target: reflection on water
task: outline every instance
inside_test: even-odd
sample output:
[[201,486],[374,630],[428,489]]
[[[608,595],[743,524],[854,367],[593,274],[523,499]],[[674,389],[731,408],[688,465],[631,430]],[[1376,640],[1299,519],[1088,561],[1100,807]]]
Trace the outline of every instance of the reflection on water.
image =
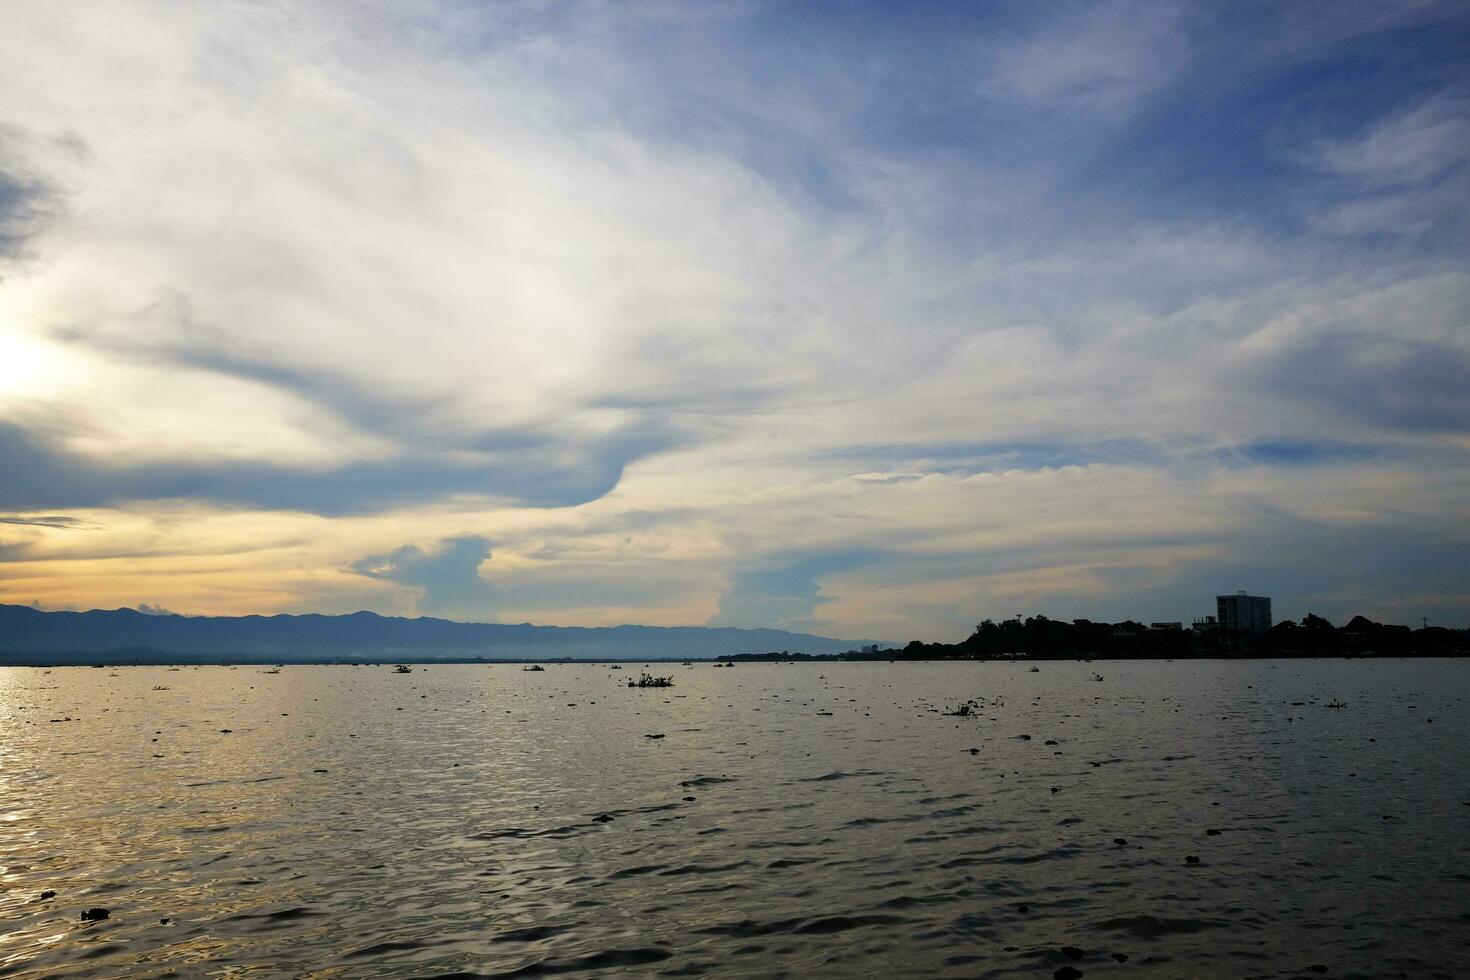
[[[0,976],[314,976],[539,975],[1048,977],[1066,965],[1089,976],[1318,976],[1470,976],[1470,782],[1465,704],[1470,668],[1458,662],[1304,661],[1070,664],[849,664],[674,667],[672,689],[627,689],[625,674],[586,664],[526,673],[513,666],[359,667],[0,670]],[[82,923],[81,910],[108,907],[106,921]],[[973,718],[941,714],[973,698]]]

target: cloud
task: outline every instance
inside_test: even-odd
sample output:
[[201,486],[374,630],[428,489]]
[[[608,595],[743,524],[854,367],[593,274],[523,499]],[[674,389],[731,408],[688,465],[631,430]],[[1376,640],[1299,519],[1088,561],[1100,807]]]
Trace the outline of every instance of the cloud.
[[[8,260],[0,290],[0,507],[15,513],[0,589],[25,599],[122,605],[140,596],[190,611],[423,606],[527,618],[802,625],[851,636],[951,638],[983,614],[1125,608],[1144,618],[1179,619],[1198,592],[1267,581],[1284,610],[1301,598],[1343,607],[1369,594],[1438,596],[1433,616],[1470,622],[1446,574],[1415,571],[1412,551],[1466,517],[1468,343],[1465,13],[1462,3],[1223,7],[1201,4],[488,5],[456,3],[210,7],[117,0],[78,18],[56,4],[18,5],[0,42],[0,260]],[[467,567],[479,545],[391,550],[400,541],[450,541],[466,527],[496,541],[495,595]],[[1293,550],[1294,579],[1273,576],[1274,547],[1251,530],[1265,520]],[[43,526],[74,508],[100,526],[82,536]],[[1334,538],[1381,553],[1350,561]]]
[[134,607],[136,611],[144,615],[153,616],[168,616],[179,615],[171,610],[159,605],[154,605],[146,603],[140,603]]
[[43,527],[61,529],[71,529],[91,526],[90,523],[79,519],[62,515],[32,516],[0,515],[0,523],[6,524]]
[[1411,107],[1401,108],[1376,121],[1361,134],[1324,142],[1318,150],[1316,163],[1325,171],[1376,186],[1414,184],[1433,180],[1449,169],[1463,165],[1470,159],[1470,96],[1438,93]]
[[1032,107],[1091,117],[1095,125],[1098,114],[1131,111],[1140,101],[1166,85],[1185,61],[1189,40],[1183,24],[1183,7],[1170,3],[1119,3],[1068,9],[1036,26],[1028,37],[1008,38],[988,52],[992,83],[1007,96],[1021,100]]
[[60,203],[58,186],[39,172],[35,163],[31,160],[30,145],[34,140],[33,133],[0,119],[0,261],[17,259],[25,254],[26,245],[56,213]]
[[[56,437],[0,420],[0,467],[14,476],[0,485],[0,506],[16,508],[121,506],[131,502],[167,499],[205,501],[224,506],[293,510],[326,515],[348,515],[403,507],[460,496],[540,507],[574,506],[601,497],[617,485],[626,464],[673,443],[673,435],[652,425],[607,431],[550,447],[450,454],[419,453],[407,447],[385,459],[294,466],[254,460],[165,459],[144,462],[102,459],[68,450]],[[538,442],[536,433],[523,433],[526,443]]]
[[1412,432],[1470,434],[1470,392],[1464,382],[1470,371],[1470,349],[1464,344],[1327,336],[1314,339],[1262,370],[1262,380],[1278,391],[1291,391],[1296,398],[1315,401],[1376,427]]
[[822,594],[821,581],[823,577],[883,558],[880,554],[832,553],[781,557],[776,555],[763,567],[741,569],[731,574],[728,587],[720,596],[716,615],[709,620],[708,625],[745,628],[772,627],[802,632],[831,628],[830,622],[815,616],[818,607],[831,598]]
[[415,609],[424,614],[453,616],[481,621],[493,621],[497,600],[496,590],[479,573],[480,566],[491,558],[490,542],[486,537],[462,536],[444,539],[432,550],[426,551],[413,544],[405,545],[387,553],[369,556],[354,561],[347,567],[352,573],[420,590]]

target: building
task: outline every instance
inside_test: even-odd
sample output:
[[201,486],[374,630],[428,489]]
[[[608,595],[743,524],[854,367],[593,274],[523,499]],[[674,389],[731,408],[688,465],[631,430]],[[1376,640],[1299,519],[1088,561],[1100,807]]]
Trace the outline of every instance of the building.
[[1270,598],[1247,595],[1243,590],[1231,595],[1216,596],[1218,626],[1231,635],[1259,635],[1269,631],[1273,624]]
[[1184,625],[1179,621],[1171,621],[1167,622],[1152,622],[1149,626],[1149,630],[1160,631],[1182,631]]

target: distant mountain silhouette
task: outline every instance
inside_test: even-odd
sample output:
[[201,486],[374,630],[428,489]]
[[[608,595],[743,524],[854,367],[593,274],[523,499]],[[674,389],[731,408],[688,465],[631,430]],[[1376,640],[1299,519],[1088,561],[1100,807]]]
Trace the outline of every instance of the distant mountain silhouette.
[[166,663],[211,661],[292,662],[457,659],[549,660],[554,659],[670,659],[703,658],[778,650],[830,655],[871,643],[867,640],[844,641],[771,629],[624,626],[610,627],[551,627],[526,624],[473,624],[430,618],[384,617],[368,611],[333,617],[318,614],[228,617],[193,617],[143,614],[132,609],[48,612],[24,606],[0,605],[0,664],[43,663]]

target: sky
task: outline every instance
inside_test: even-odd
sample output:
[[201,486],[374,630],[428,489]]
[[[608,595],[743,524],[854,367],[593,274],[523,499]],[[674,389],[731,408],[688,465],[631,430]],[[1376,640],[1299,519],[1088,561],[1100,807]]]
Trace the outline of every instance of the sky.
[[959,640],[983,617],[1191,620],[1237,589],[1272,596],[1277,619],[1318,615],[1470,627],[1470,15],[1464,3],[1140,3],[176,2],[60,0],[6,5],[0,39],[0,602],[206,614],[359,611],[540,624],[765,625],[843,638]]

